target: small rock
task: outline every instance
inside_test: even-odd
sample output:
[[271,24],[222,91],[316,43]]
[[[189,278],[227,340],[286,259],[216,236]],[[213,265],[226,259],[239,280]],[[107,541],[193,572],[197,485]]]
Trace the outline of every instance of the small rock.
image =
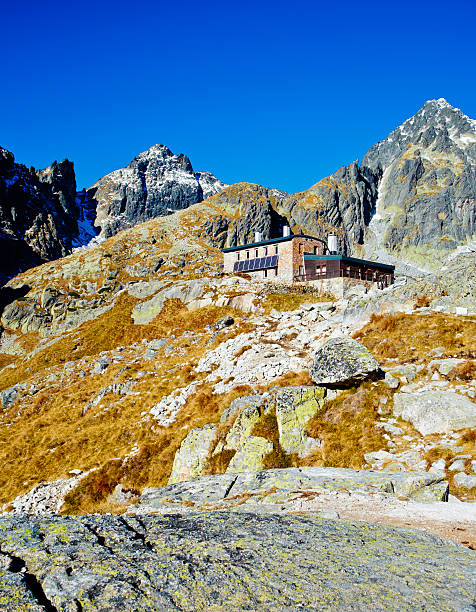
[[149,342],[149,348],[155,351],[157,351],[164,347],[167,344],[168,340],[167,338],[158,338],[160,339],[155,339]]
[[220,330],[230,326],[234,324],[234,320],[230,315],[226,315],[220,319],[215,323],[214,327],[216,330]]
[[[452,371],[459,365],[465,361],[464,359],[451,358],[447,359],[440,359],[432,360],[428,365],[428,370],[432,371],[435,367],[441,375],[446,376]],[[439,380],[439,376],[438,378],[432,380]]]
[[463,459],[458,459],[451,464],[448,469],[451,471],[461,472],[464,471],[465,467],[465,460]]
[[2,391],[0,394],[1,402],[3,410],[8,409],[15,401],[19,395],[17,390],[15,387],[11,387]]
[[461,473],[456,474],[454,478],[454,482],[456,486],[461,487],[467,489],[471,489],[476,488],[476,476],[468,475],[463,472],[459,472]]
[[96,361],[96,362],[92,370],[92,374],[100,374],[104,373],[106,369],[107,369],[111,362],[109,359],[105,358],[101,358]]
[[125,489],[122,484],[117,484],[112,493],[108,496],[107,501],[112,504],[124,505],[128,503],[132,499],[136,496],[134,492],[130,490]]
[[415,379],[416,375],[413,369],[408,366],[401,365],[394,367],[388,371],[389,374],[393,375],[402,376],[402,382],[406,382],[411,381]]
[[387,386],[392,389],[396,389],[400,386],[400,382],[397,378],[393,376],[388,372],[385,374],[385,378],[384,381]]
[[334,520],[339,520],[340,516],[338,512],[332,509],[327,509],[329,510],[324,510],[319,512],[318,516],[320,518]]
[[436,473],[440,473],[445,471],[445,466],[446,464],[444,459],[440,459],[434,462],[433,462],[429,470],[429,472]]

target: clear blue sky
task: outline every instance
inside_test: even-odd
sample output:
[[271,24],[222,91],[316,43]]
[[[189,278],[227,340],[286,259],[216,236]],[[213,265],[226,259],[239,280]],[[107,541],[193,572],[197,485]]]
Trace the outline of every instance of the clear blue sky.
[[159,142],[190,157],[195,170],[209,170],[228,183],[245,180],[294,192],[306,188],[343,165],[362,157],[366,150],[421,107],[427,99],[443,97],[472,117],[476,117],[475,0],[401,0],[397,2],[293,0],[221,2],[89,0],[78,2],[3,2],[0,14],[2,57],[0,108],[0,144],[13,152],[19,162],[42,168],[65,156],[74,161],[79,187],[89,186],[105,174],[128,163],[138,153]]

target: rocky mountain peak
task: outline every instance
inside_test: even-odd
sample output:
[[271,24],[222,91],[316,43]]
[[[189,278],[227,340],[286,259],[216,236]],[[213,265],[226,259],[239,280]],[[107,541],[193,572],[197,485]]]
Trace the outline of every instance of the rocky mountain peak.
[[466,116],[461,110],[450,105],[443,97],[439,99],[427,101],[419,111],[391,132],[387,138],[373,146],[363,158],[362,165],[375,169],[378,165],[383,170],[391,164],[394,159],[412,145],[416,145],[430,151],[427,157],[434,157],[433,153],[452,153],[459,157],[462,162],[476,164],[476,121]]
[[178,170],[189,174],[193,172],[192,164],[187,156],[181,153],[176,155],[166,146],[162,144],[155,144],[147,150],[141,153],[134,158],[127,167],[130,168],[138,168],[144,164],[156,168],[163,174],[169,171]]
[[226,185],[210,173],[195,173],[189,158],[183,154],[175,155],[166,145],[156,144],[138,155],[124,168],[116,170],[99,180],[87,193],[97,202],[96,224],[100,229],[102,237],[109,237],[121,230],[152,218],[168,214],[173,211],[183,209],[221,191]]
[[476,122],[441,98],[427,101],[420,110],[367,152],[362,161],[363,172],[373,171],[379,180],[373,218],[366,231],[365,241],[366,257],[386,260],[395,256],[417,262],[421,270],[427,270],[448,250],[474,240],[476,179]]

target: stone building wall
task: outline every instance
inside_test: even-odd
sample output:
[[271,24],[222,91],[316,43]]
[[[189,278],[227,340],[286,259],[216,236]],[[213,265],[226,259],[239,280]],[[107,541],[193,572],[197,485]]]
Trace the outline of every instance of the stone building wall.
[[281,242],[258,246],[255,247],[250,245],[250,248],[224,253],[224,272],[229,273],[233,272],[234,265],[238,258],[238,253],[241,261],[247,259],[247,251],[250,259],[278,254],[278,272],[277,277],[274,269],[262,270],[247,272],[251,277],[261,280],[275,281],[285,281],[292,282],[294,278],[299,272],[302,265],[303,267],[303,253],[323,254],[323,245],[320,241],[310,238],[296,236],[291,240],[286,240]]

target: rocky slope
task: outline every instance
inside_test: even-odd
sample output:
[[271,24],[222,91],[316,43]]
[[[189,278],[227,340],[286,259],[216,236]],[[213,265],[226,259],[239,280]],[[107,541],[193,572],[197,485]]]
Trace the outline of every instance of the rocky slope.
[[[92,248],[22,273],[4,287],[0,354],[1,416],[0,485],[1,501],[21,510],[34,502],[13,501],[43,482],[56,482],[51,491],[41,486],[30,498],[50,509],[60,508],[65,495],[70,512],[123,506],[107,499],[118,484],[136,494],[146,486],[165,486],[173,473],[197,475],[266,468],[313,465],[331,467],[443,471],[452,493],[469,500],[472,494],[476,455],[469,429],[475,390],[473,369],[475,325],[474,254],[464,253],[450,260],[451,274],[434,275],[431,281],[409,279],[383,291],[351,281],[342,300],[332,300],[311,289],[301,294],[293,287],[272,287],[238,276],[221,274],[221,253],[212,245],[203,225],[215,223],[217,211],[213,198],[180,211],[126,230]],[[351,378],[338,395],[334,382],[318,386],[309,376],[310,365],[326,342],[358,333],[357,340],[369,349],[386,377]],[[426,424],[437,420],[418,408],[418,398],[430,398],[435,413],[447,426],[429,433]],[[239,217],[239,202],[226,210],[231,224]],[[188,462],[181,462],[181,450],[187,449]],[[442,415],[448,402],[454,412]]]
[[221,190],[225,186],[209,172],[193,172],[190,161],[185,155],[174,155],[167,147],[158,144],[135,158],[128,167],[114,172],[102,179],[89,190],[77,191],[73,164],[69,161],[55,162],[46,169],[38,170],[16,163],[12,153],[0,147],[0,251],[2,258],[0,273],[0,284],[26,269],[67,255],[75,248],[93,244],[122,229],[156,216],[167,214],[205,199]]
[[269,221],[279,223],[274,206],[282,194],[243,185],[223,209],[216,204],[223,194],[121,232],[95,246],[21,273],[2,289],[0,355],[0,600],[10,609],[164,609],[312,607],[400,610],[407,607],[467,609],[473,595],[474,549],[476,545],[475,346],[476,328],[475,253],[457,251],[447,262],[448,270],[417,280],[407,278],[384,290],[350,280],[341,300],[318,294],[318,289],[268,285],[221,272],[222,255],[212,243],[221,236],[210,232],[220,214],[235,232],[243,232],[240,210],[247,210],[246,192]]
[[213,233],[227,232],[226,238],[222,233],[219,243],[229,246],[250,237],[253,229],[260,229],[254,218],[260,219],[266,237],[283,223],[288,223],[294,232],[302,231],[325,239],[330,232],[338,234],[340,250],[345,253],[395,263],[401,272],[416,274],[436,268],[451,250],[475,240],[476,229],[476,122],[441,99],[428,101],[419,111],[366,153],[360,165],[355,162],[322,179],[308,190],[291,195],[245,184],[234,185],[231,191],[224,191],[216,201],[216,205],[226,207],[226,201],[246,201],[251,188],[255,190],[259,204],[258,216],[252,216],[243,211],[230,227],[218,218],[213,228]]
[[155,217],[168,214],[176,210],[182,209],[207,198],[222,190],[226,186],[209,172],[195,172],[189,159],[184,154],[174,155],[165,145],[154,145],[153,147],[135,157],[127,167],[115,171],[102,178],[88,190],[89,196],[97,202],[96,226],[100,228],[102,237],[109,237],[121,230]]
[[23,515],[0,518],[0,600],[8,610],[126,609],[131,610],[311,609],[397,611],[404,609],[444,609],[450,611],[470,610],[474,602],[474,576],[476,565],[474,553],[440,538],[412,530],[398,530],[384,526],[325,520],[308,515],[285,517],[230,513],[134,518],[109,516],[32,518]]
[[418,112],[365,154],[361,164],[355,162],[322,179],[308,190],[290,195],[280,191],[246,183],[232,185],[210,199],[210,205],[217,207],[217,216],[204,227],[216,247],[231,246],[253,240],[255,231],[262,231],[264,239],[280,235],[283,224],[288,224],[295,233],[302,231],[325,239],[329,233],[337,234],[341,252],[396,264],[400,273],[418,275],[438,267],[449,252],[462,245],[474,243],[476,222],[476,122],[443,100],[433,100],[427,102]]

